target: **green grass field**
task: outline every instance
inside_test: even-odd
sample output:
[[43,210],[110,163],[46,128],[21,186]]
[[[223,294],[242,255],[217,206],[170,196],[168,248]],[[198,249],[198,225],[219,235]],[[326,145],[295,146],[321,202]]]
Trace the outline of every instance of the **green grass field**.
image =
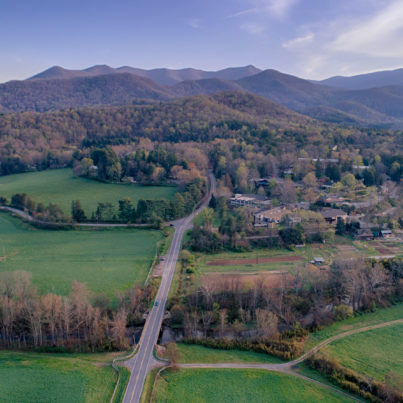
[[112,360],[111,356],[98,354],[94,355],[83,355],[25,353],[2,351],[0,355],[0,402],[38,403],[51,402],[65,403],[78,402],[109,402],[113,392],[117,378],[115,372],[108,363]]
[[127,289],[135,283],[144,283],[156,250],[156,243],[163,238],[159,231],[140,229],[124,229],[126,228],[95,230],[87,229],[67,231],[57,231],[36,229],[5,213],[0,213],[0,272],[8,271],[21,270],[32,272],[33,282],[37,285],[40,292],[54,291],[61,294],[67,294],[71,288],[72,281],[76,280],[87,284],[90,290],[111,295],[117,291]]
[[222,403],[263,402],[295,402],[302,403],[307,402],[311,403],[316,402],[346,402],[351,400],[340,396],[334,392],[292,376],[278,373],[261,370],[215,369],[182,369],[174,372],[165,371],[158,380],[154,392],[154,402],[168,402],[183,403],[187,402],[198,403],[218,402]]
[[[399,324],[388,327],[368,331],[364,333],[353,335],[336,341],[332,343],[323,350],[325,354],[336,358],[344,366],[354,370],[362,374],[372,377],[381,381],[385,381],[385,376],[391,373],[395,374],[397,379],[403,379],[403,324]],[[403,381],[399,387],[403,388]]]
[[45,204],[55,203],[61,206],[67,215],[71,213],[71,200],[80,200],[85,211],[89,217],[96,208],[98,202],[109,202],[113,204],[118,208],[118,201],[125,198],[130,198],[136,206],[138,199],[171,199],[177,191],[177,187],[165,186],[145,186],[133,184],[108,184],[84,178],[74,176],[71,169],[61,169],[12,175],[0,177],[0,196],[5,196],[9,198],[16,193],[25,193],[31,197],[35,202],[41,202]]
[[358,314],[353,318],[334,323],[317,332],[311,334],[305,345],[305,349],[306,351],[310,349],[320,342],[335,335],[351,330],[363,327],[403,318],[403,302],[387,308],[379,309],[373,312]]
[[250,351],[228,350],[221,350],[209,348],[203,346],[178,343],[178,347],[180,351],[181,355],[179,362],[184,363],[237,363],[242,362],[281,363],[283,361],[276,357],[265,354],[258,353]]

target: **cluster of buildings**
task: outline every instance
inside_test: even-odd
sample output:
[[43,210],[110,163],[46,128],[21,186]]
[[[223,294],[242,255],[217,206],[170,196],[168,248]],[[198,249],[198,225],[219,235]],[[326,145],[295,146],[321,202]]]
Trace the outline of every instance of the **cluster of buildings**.
[[[286,205],[276,206],[271,206],[271,201],[265,195],[247,194],[236,194],[228,200],[229,206],[235,208],[240,207],[244,207],[248,209],[253,217],[253,223],[255,227],[263,227],[274,228],[284,219],[288,220],[288,224],[291,225],[301,222],[301,218],[295,211],[309,209],[309,203],[304,202],[294,203],[290,203]],[[345,222],[356,221],[358,217],[349,216],[344,210],[335,208],[322,208],[319,212],[327,223],[335,225],[340,218]],[[322,200],[335,206],[345,200],[341,198],[329,198]]]

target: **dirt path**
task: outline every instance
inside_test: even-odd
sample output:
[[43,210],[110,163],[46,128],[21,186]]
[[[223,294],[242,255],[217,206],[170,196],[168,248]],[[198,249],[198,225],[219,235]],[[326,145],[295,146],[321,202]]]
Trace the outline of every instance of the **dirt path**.
[[355,401],[362,401],[362,399],[358,399],[331,386],[305,376],[295,371],[294,367],[314,354],[324,347],[336,340],[356,334],[376,329],[403,323],[403,319],[391,321],[373,325],[367,326],[347,331],[331,337],[321,342],[310,350],[297,359],[285,363],[275,364],[251,363],[222,363],[212,364],[204,363],[182,364],[177,364],[178,367],[183,368],[198,368],[223,369],[227,368],[238,369],[259,369],[279,372],[295,376],[305,380],[316,384],[338,393]]

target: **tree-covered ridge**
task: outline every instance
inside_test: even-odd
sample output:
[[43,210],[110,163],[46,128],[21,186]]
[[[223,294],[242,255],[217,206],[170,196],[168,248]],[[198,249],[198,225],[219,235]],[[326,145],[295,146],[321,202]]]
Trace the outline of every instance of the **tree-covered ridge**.
[[80,77],[68,79],[13,81],[0,85],[0,112],[9,112],[30,110],[39,112],[44,111],[74,107],[105,105],[120,105],[133,102],[137,100],[166,100],[175,97],[170,89],[159,85],[150,79],[130,74],[121,73],[119,74],[103,75],[92,77]]
[[73,151],[82,147],[130,144],[144,138],[159,142],[209,142],[219,138],[237,140],[265,148],[267,152],[276,153],[282,146],[302,148],[307,146],[316,147],[325,147],[343,143],[358,147],[377,147],[378,153],[383,150],[390,151],[389,144],[400,145],[401,139],[400,132],[342,128],[335,125],[325,124],[296,113],[263,98],[251,94],[234,92],[225,92],[221,94],[196,96],[173,101],[149,105],[134,105],[114,107],[85,108],[43,113],[28,112],[0,115],[0,157],[3,174],[53,167],[65,166],[71,163]]

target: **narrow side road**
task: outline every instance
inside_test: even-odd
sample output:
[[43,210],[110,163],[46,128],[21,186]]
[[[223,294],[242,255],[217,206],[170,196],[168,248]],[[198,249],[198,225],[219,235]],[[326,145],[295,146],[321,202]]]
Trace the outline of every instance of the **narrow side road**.
[[209,173],[209,190],[207,196],[204,201],[197,210],[187,217],[172,223],[175,227],[175,232],[167,258],[163,275],[161,280],[161,284],[156,297],[155,304],[147,318],[139,343],[139,349],[136,355],[131,359],[126,362],[126,366],[131,370],[131,374],[123,401],[124,403],[139,402],[141,397],[142,392],[145,379],[149,371],[156,363],[153,357],[153,350],[158,338],[164,313],[169,290],[174,274],[184,232],[188,229],[193,219],[203,208],[207,206],[216,186],[215,179],[212,173]]

